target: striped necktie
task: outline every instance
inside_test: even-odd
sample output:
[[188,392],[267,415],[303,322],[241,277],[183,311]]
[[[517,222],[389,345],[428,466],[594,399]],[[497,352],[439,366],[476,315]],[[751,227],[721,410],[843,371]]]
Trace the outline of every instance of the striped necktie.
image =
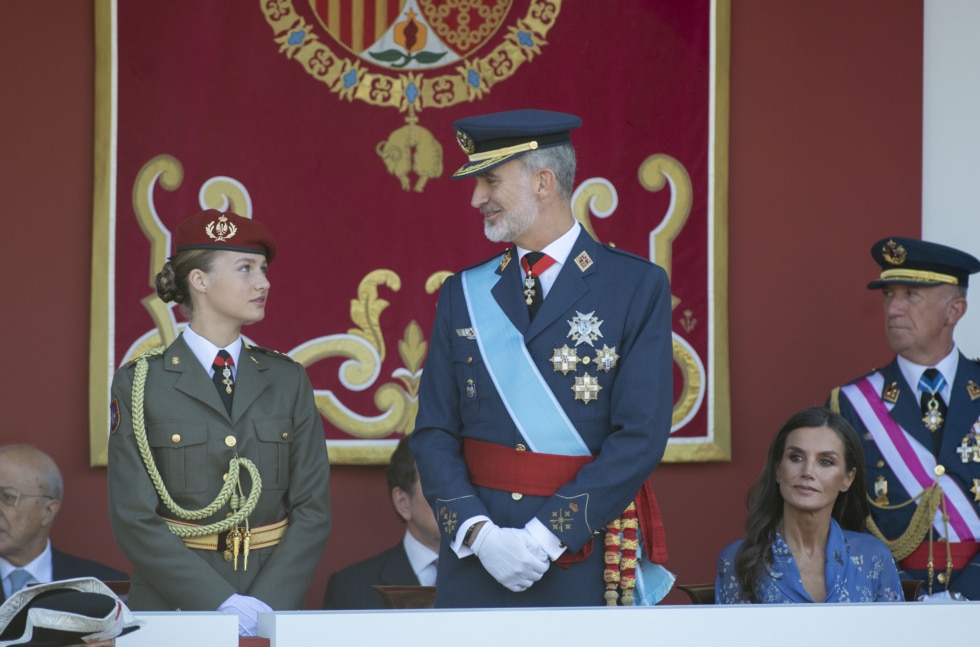
[[919,381],[918,387],[922,392],[920,404],[923,415],[923,422],[931,433],[941,432],[947,411],[947,406],[943,399],[941,392],[946,385],[946,381],[942,374],[935,368],[930,368],[925,370]]

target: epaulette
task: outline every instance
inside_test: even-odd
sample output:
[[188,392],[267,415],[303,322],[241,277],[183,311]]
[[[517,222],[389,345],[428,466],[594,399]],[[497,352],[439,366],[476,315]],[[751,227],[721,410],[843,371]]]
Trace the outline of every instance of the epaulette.
[[[497,263],[501,265],[501,269],[512,260],[516,261],[515,246],[508,246],[503,252],[497,253],[490,257],[480,261],[458,271],[454,274],[460,274],[465,271],[479,267],[489,263]],[[506,263],[504,259],[510,259],[506,261]]]
[[282,358],[291,362],[296,362],[295,359],[288,355],[275,350],[259,346],[257,346],[245,343],[243,347],[247,350],[260,352],[266,355]]
[[604,243],[603,246],[606,250],[634,260],[638,260],[648,264],[653,264],[649,259],[639,255],[617,247],[609,243]]
[[123,365],[123,368],[128,368],[132,366],[141,359],[150,359],[158,357],[162,357],[166,350],[166,346],[158,346],[146,350],[138,356],[130,360]]

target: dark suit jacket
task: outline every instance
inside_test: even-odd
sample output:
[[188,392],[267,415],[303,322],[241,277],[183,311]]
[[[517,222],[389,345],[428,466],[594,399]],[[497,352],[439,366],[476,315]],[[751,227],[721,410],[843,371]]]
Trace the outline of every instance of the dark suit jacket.
[[[129,580],[128,574],[95,561],[79,557],[62,552],[52,547],[52,576],[54,581],[84,577],[94,577],[103,581]],[[6,599],[2,586],[0,588],[0,604]]]
[[420,583],[411,566],[401,540],[397,545],[376,555],[351,565],[331,575],[324,594],[323,605],[325,609],[347,610],[352,609],[384,609],[385,605],[382,597],[371,585],[386,585],[419,586]]

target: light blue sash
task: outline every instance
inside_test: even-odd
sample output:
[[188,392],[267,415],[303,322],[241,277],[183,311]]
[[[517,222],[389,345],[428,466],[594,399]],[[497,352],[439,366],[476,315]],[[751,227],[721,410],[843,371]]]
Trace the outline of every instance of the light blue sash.
[[463,272],[461,276],[464,295],[471,323],[479,349],[492,381],[514,423],[532,451],[562,455],[587,456],[591,453],[538,370],[528,352],[522,335],[492,297],[491,290],[499,279],[493,261]]

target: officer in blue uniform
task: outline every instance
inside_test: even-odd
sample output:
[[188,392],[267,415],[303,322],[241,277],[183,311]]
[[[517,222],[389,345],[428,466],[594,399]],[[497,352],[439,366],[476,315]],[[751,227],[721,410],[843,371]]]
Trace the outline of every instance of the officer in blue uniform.
[[867,467],[869,496],[872,506],[870,530],[888,543],[905,577],[925,580],[924,594],[928,600],[980,599],[980,411],[980,365],[960,353],[953,340],[954,327],[966,312],[968,277],[980,270],[980,261],[966,253],[940,244],[894,236],[874,243],[870,253],[882,269],[880,277],[869,284],[868,289],[880,289],[883,295],[886,336],[896,356],[888,365],[833,391],[829,402],[849,420],[862,437]]
[[[569,132],[582,124],[574,115],[538,110],[517,110],[462,119],[454,124],[458,141],[470,160],[452,176],[476,178],[471,203],[483,215],[485,236],[508,246],[487,261],[448,278],[442,287],[420,390],[419,410],[411,442],[425,493],[441,526],[442,540],[436,588],[436,607],[574,606],[630,603],[633,598],[656,602],[670,587],[670,573],[651,563],[634,590],[630,574],[629,533],[605,529],[620,518],[628,529],[635,499],[645,555],[661,562],[666,559],[662,530],[646,480],[662,458],[670,430],[673,399],[670,290],[664,270],[642,258],[595,242],[574,218],[570,204],[576,160]],[[606,559],[613,561],[612,573],[603,573]]]

